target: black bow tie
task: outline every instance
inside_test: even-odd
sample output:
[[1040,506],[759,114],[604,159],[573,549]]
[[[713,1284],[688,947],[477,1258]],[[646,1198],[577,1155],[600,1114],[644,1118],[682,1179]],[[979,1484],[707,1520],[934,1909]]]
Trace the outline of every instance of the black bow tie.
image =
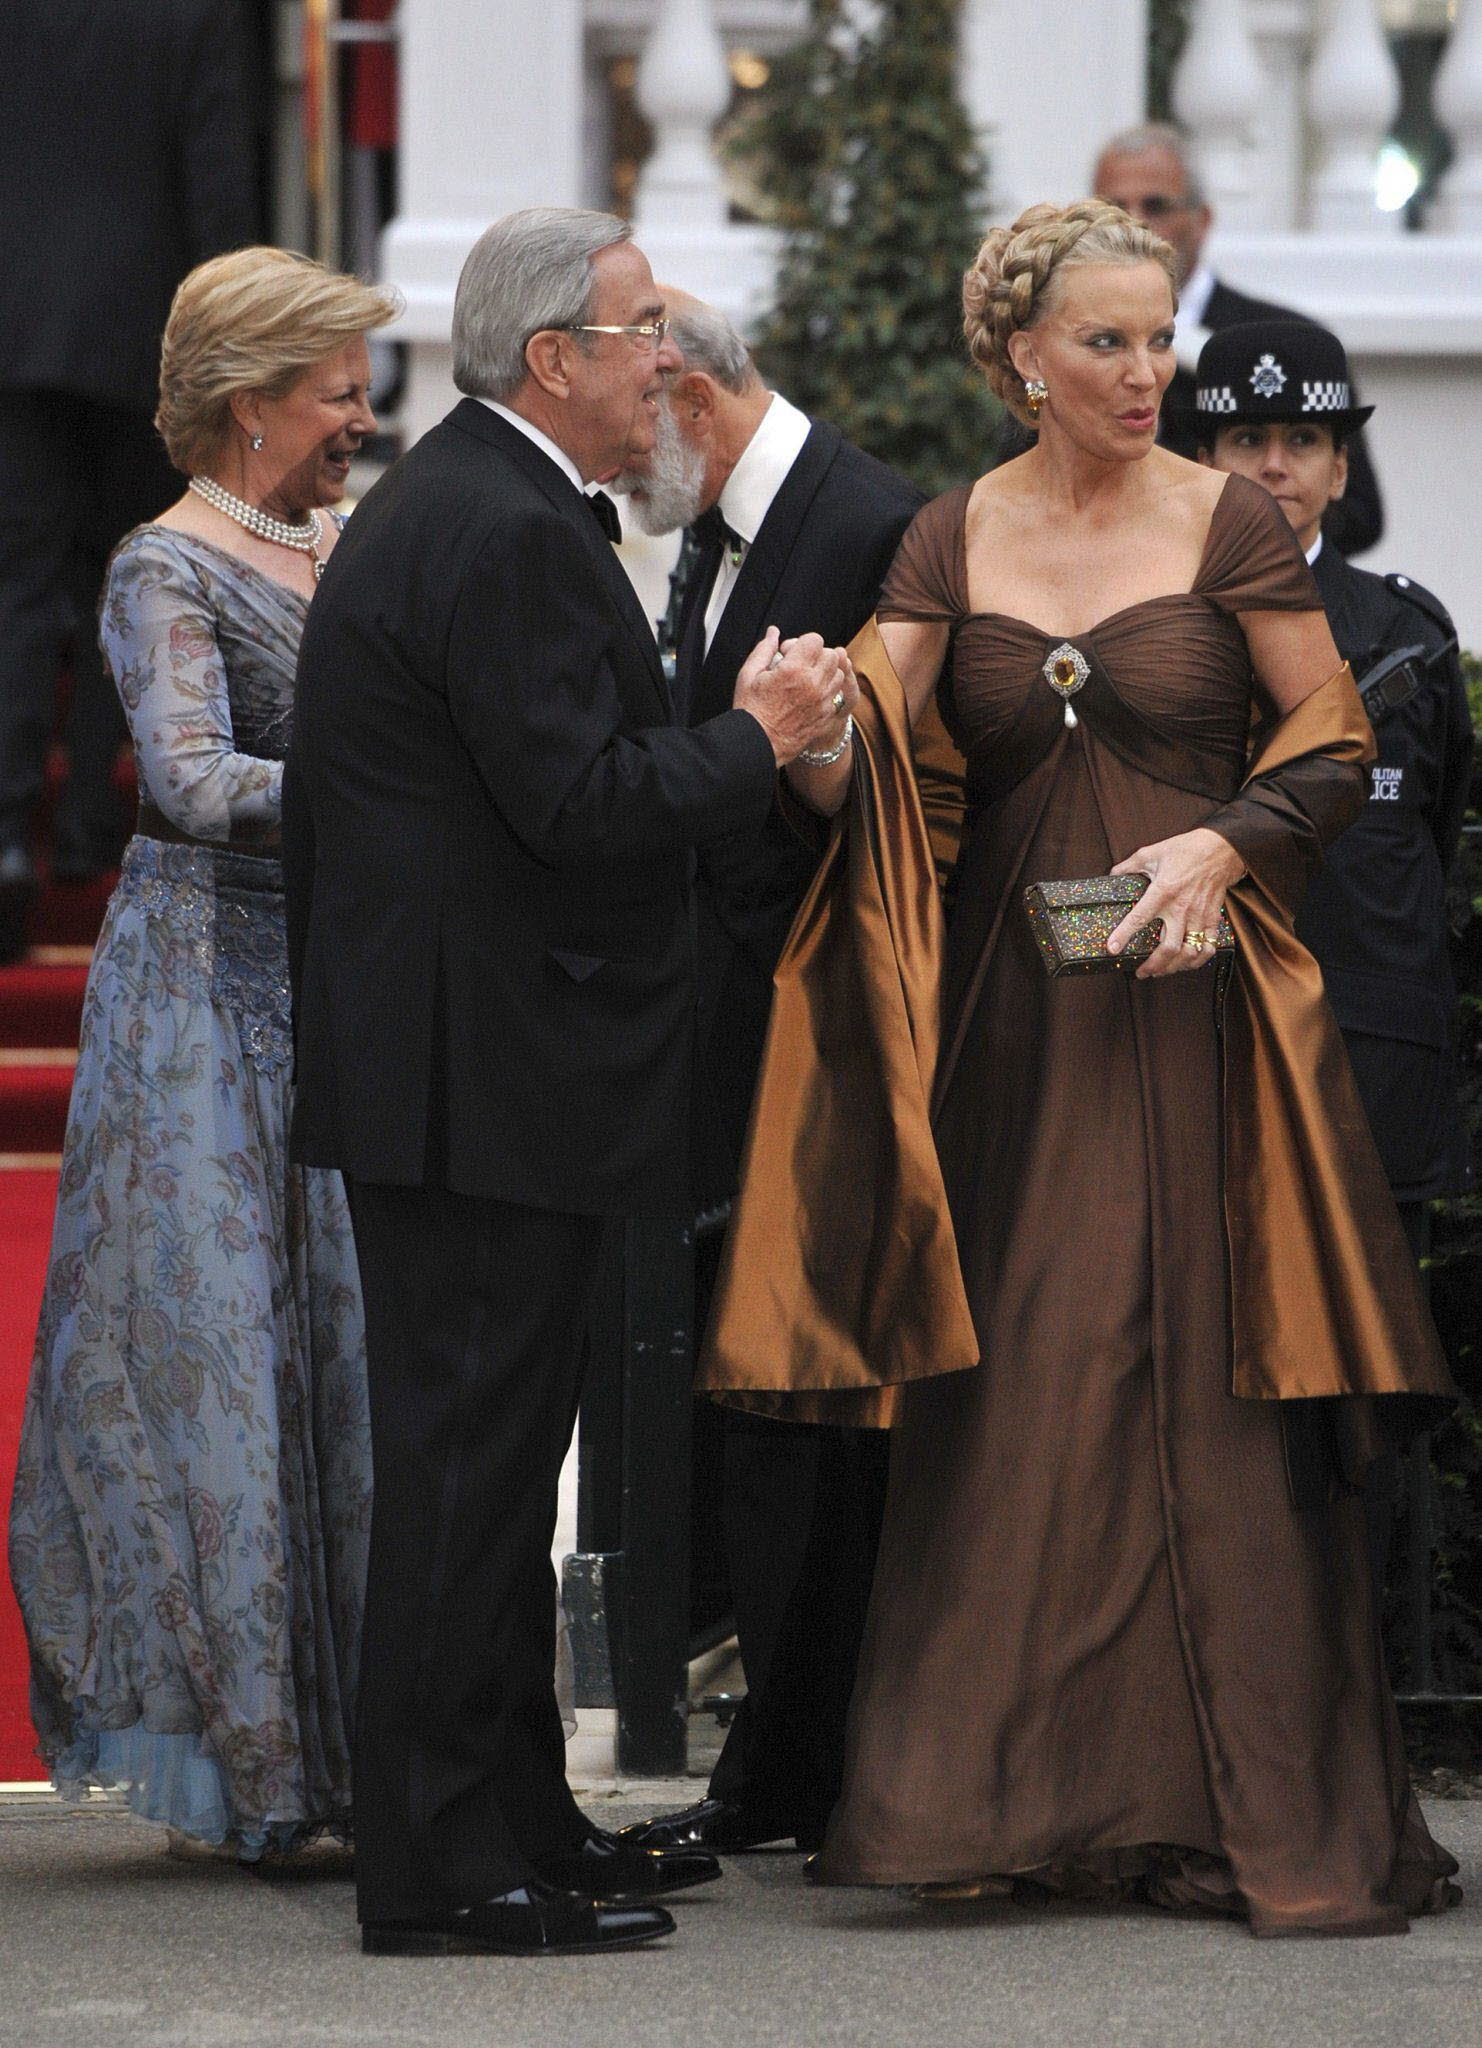
[[702,550],[732,551],[738,553],[743,550],[746,544],[743,539],[725,520],[717,503],[704,512],[692,523],[691,530]]
[[586,493],[586,501],[592,513],[607,539],[616,545],[622,538],[622,527],[618,509],[611,497],[601,490]]

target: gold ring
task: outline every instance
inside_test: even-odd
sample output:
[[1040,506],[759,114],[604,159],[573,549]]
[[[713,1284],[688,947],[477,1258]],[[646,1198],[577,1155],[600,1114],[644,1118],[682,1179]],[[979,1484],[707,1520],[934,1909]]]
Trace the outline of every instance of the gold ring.
[[844,710],[845,700],[844,691],[840,690],[835,692],[831,701],[833,711],[837,714]]
[[1186,934],[1182,943],[1187,948],[1196,952],[1202,952],[1210,943],[1208,933],[1202,930],[1198,930]]

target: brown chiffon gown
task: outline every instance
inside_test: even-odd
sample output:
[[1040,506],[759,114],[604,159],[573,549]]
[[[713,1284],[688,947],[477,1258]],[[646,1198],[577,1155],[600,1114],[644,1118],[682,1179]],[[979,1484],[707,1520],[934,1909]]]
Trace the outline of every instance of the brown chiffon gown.
[[1133,605],[1072,640],[1093,669],[1075,725],[1041,671],[1061,635],[967,606],[963,490],[929,504],[907,534],[879,605],[881,620],[944,620],[953,628],[938,704],[968,767],[968,813],[951,914],[936,1133],[982,1365],[910,1385],[895,1435],[885,1532],[851,1717],[844,1787],[815,1874],[826,1884],[896,1884],[1018,1876],[1052,1886],[1132,1886],[1160,1903],[1247,1914],[1254,1933],[1403,1931],[1409,1914],[1443,1902],[1456,1863],[1430,1839],[1413,1796],[1379,1645],[1359,1498],[1299,1512],[1289,1504],[1277,1405],[1230,1395],[1215,971],[1143,983],[1117,973],[1050,981],[1019,905],[1026,882],[1103,873],[1134,849],[1219,815],[1236,844],[1254,684],[1239,611],[1318,608],[1311,576],[1281,512],[1261,488],[1232,477],[1219,501],[1193,590]]

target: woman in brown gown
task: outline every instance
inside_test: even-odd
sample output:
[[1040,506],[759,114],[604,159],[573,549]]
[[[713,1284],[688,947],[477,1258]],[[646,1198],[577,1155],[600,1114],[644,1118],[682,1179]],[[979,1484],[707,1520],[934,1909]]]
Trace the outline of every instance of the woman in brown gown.
[[[1245,1914],[1254,1933],[1404,1931],[1408,1914],[1444,1901],[1455,1863],[1430,1840],[1414,1800],[1378,1642],[1359,1497],[1293,1506],[1277,1401],[1233,1398],[1222,1176],[1219,977],[1208,944],[1223,896],[1276,833],[1314,841],[1356,813],[1365,771],[1318,754],[1285,780],[1240,789],[1253,719],[1288,712],[1340,668],[1309,571],[1275,502],[1240,478],[1214,479],[1154,445],[1157,405],[1173,369],[1170,254],[1113,208],[1037,209],[989,239],[967,281],[968,337],[996,386],[1021,410],[1042,392],[1039,444],[1018,461],[927,506],[907,535],[879,606],[880,633],[914,716],[934,697],[967,766],[967,821],[955,877],[933,1122],[981,1365],[910,1384],[894,1441],[886,1527],[851,1722],[844,1792],[813,1875],[828,1884],[917,1884],[942,1897],[993,1889],[993,1878],[1129,1887],[1159,1903]],[[1164,943],[1139,972],[1049,979],[1020,906],[1025,883],[1137,868],[1155,879],[1121,936],[1161,914]],[[848,758],[802,780],[809,801],[830,812],[842,803]]]

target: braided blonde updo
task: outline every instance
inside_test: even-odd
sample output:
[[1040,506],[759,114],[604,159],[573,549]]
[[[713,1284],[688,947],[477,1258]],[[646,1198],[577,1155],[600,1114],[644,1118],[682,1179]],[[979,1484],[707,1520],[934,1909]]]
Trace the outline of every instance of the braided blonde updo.
[[1078,264],[1158,262],[1167,275],[1176,300],[1178,280],[1177,257],[1168,244],[1116,205],[1093,199],[1062,207],[1044,203],[1027,208],[1010,227],[990,229],[963,280],[964,331],[970,352],[996,395],[1024,424],[1034,424],[1025,400],[1025,386],[1010,357],[1008,345],[1013,333],[1034,326],[1053,298],[1057,278],[1064,269]]

